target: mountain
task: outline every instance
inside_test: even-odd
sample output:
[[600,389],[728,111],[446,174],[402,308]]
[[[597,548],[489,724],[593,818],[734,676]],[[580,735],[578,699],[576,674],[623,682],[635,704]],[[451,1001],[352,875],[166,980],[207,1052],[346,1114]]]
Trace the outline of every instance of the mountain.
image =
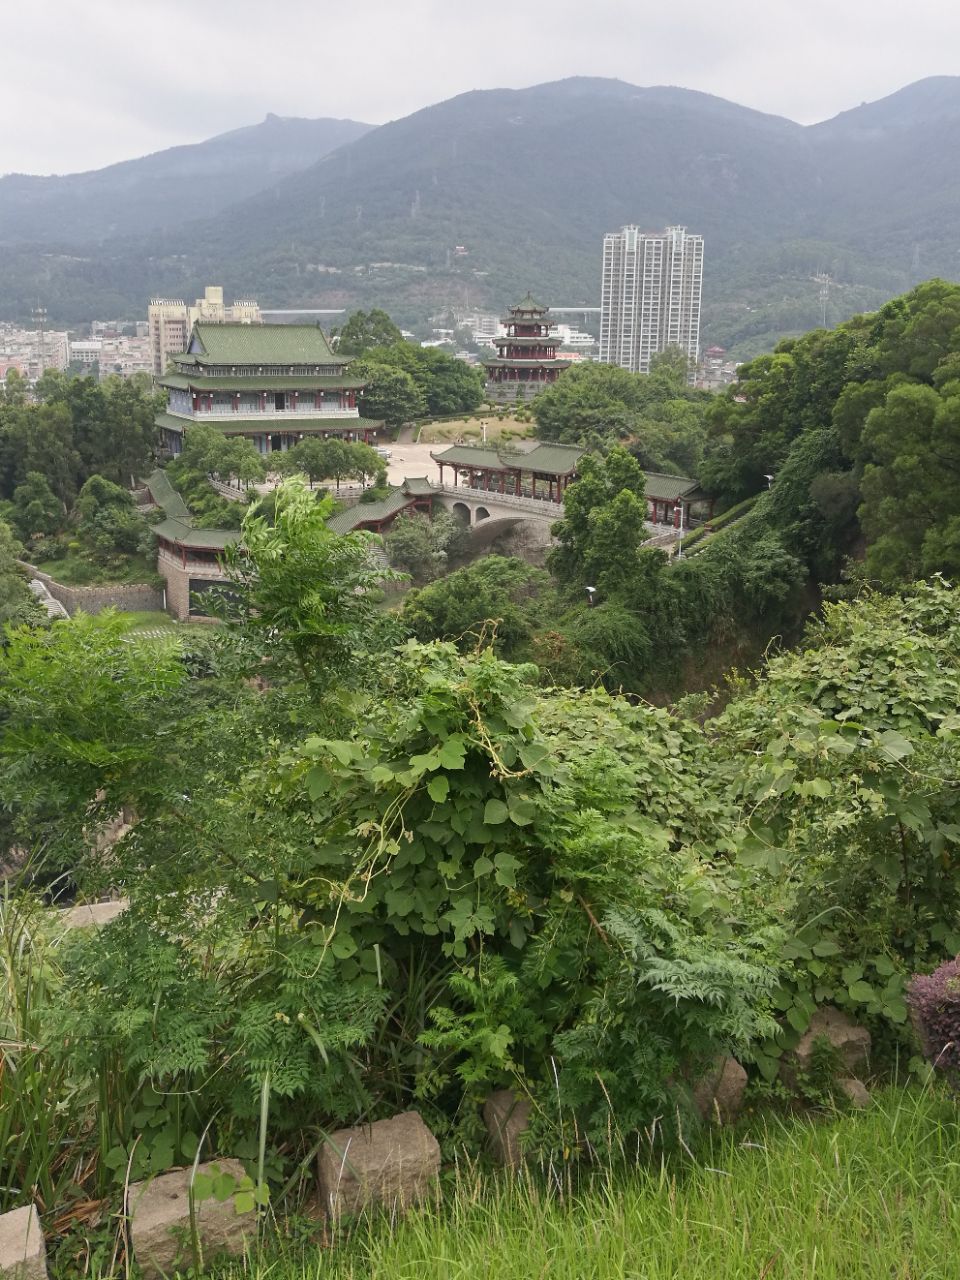
[[179,146],[98,170],[62,176],[6,175],[0,178],[0,245],[71,242],[80,244],[179,225],[183,220],[215,216],[228,206],[307,167],[337,147],[357,140],[374,126],[348,120],[283,118],[269,114],[262,123],[224,133],[199,144]]
[[678,222],[705,235],[704,337],[745,356],[822,322],[819,275],[830,273],[827,323],[878,304],[929,274],[955,277],[960,266],[960,175],[953,166],[960,77],[938,77],[809,128],[704,94],[673,87],[642,88],[613,80],[578,78],[523,89],[469,92],[373,130],[302,169],[296,180],[267,187],[211,217],[95,249],[73,247],[65,229],[59,245],[0,250],[0,315],[27,309],[39,294],[49,311],[66,319],[142,311],[151,292],[190,294],[207,281],[223,282],[235,296],[257,296],[266,306],[383,306],[404,324],[448,308],[501,307],[530,289],[554,304],[597,304],[602,234],[631,221],[654,229]]

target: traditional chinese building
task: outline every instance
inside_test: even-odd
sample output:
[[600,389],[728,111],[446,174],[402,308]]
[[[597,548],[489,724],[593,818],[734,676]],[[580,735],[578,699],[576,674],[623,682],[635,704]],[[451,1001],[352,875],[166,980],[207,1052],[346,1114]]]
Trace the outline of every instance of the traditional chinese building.
[[156,418],[162,444],[172,454],[180,453],[184,433],[197,423],[211,425],[228,436],[242,436],[251,440],[262,454],[288,450],[308,435],[374,443],[383,423],[360,416],[363,381],[349,375],[350,358],[334,354],[318,324],[260,325],[195,323],[186,353],[172,356],[173,371],[158,380],[167,393],[167,408]]
[[336,514],[327,521],[328,528],[337,533],[343,534],[357,530],[368,530],[381,534],[399,515],[412,515],[418,512],[429,515],[432,508],[433,489],[427,477],[406,479],[383,499],[373,503],[359,503]]
[[491,398],[503,400],[522,400],[556,380],[569,363],[556,357],[560,338],[550,336],[549,309],[536,302],[529,293],[521,302],[509,309],[509,315],[502,320],[507,329],[506,336],[493,338],[498,355],[483,362],[487,375],[487,387]]
[[577,447],[553,444],[538,444],[528,452],[515,452],[493,447],[455,445],[439,453],[430,453],[440,470],[440,484],[444,485],[445,469],[451,468],[449,480],[455,487],[460,483],[470,488],[516,496],[525,496],[561,503],[565,488],[577,478],[576,467],[585,450]]
[[201,620],[209,617],[203,606],[203,599],[207,592],[229,590],[229,585],[223,565],[223,556],[227,547],[237,542],[240,535],[236,530],[195,528],[188,508],[163,471],[158,469],[146,481],[154,501],[164,512],[164,519],[152,527],[158,542],[158,572],[165,580],[164,604],[166,611],[179,620]]

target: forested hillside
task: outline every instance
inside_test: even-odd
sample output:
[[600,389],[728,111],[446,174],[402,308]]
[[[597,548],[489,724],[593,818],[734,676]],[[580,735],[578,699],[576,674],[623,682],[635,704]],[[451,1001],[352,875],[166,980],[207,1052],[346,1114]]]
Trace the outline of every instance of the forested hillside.
[[50,176],[11,174],[0,176],[0,245],[41,244],[52,246],[103,244],[121,236],[179,227],[185,220],[218,215],[223,209],[309,166],[329,152],[362,136],[371,126],[348,120],[283,118],[271,115],[258,125],[237,129],[197,144],[180,146],[85,173]]
[[528,88],[468,93],[374,130],[304,170],[295,183],[283,183],[174,232],[72,252],[68,218],[58,247],[13,246],[1,252],[0,311],[26,314],[39,292],[52,315],[69,321],[93,314],[140,314],[151,292],[192,296],[205,280],[220,280],[237,296],[252,294],[268,305],[386,306],[400,322],[414,322],[446,307],[503,306],[527,288],[555,304],[597,303],[602,235],[628,221],[654,228],[679,222],[706,236],[704,339],[746,356],[768,348],[785,333],[806,331],[821,322],[817,273],[831,274],[827,323],[875,306],[925,277],[957,275],[958,177],[949,163],[960,109],[960,80],[947,77],[918,83],[889,98],[808,128],[699,93],[582,78]]

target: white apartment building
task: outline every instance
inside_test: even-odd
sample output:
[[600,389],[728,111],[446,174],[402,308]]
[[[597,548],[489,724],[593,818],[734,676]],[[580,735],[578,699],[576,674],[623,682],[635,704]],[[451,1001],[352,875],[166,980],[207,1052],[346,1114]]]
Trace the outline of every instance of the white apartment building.
[[184,353],[195,322],[261,324],[262,317],[258,302],[249,299],[235,300],[232,306],[225,306],[223,299],[223,287],[207,285],[202,299],[197,299],[193,306],[187,306],[182,299],[154,299],[149,303],[147,324],[153,355],[153,371],[155,376],[162,376],[172,355]]
[[599,360],[636,372],[649,372],[651,358],[669,346],[679,346],[686,354],[694,370],[698,359],[703,265],[703,237],[688,233],[684,226],[667,227],[663,233],[649,233],[631,225],[604,236]]

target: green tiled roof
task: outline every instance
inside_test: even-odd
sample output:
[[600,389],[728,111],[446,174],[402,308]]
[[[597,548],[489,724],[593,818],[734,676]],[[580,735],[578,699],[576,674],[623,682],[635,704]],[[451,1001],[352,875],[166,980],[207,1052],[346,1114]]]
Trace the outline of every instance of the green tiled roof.
[[152,527],[157,536],[188,549],[222,550],[239,540],[240,532],[235,530],[209,529],[198,529],[180,520],[169,518]]
[[687,477],[661,473],[645,472],[645,493],[647,497],[660,500],[671,500],[681,496],[686,496],[688,491],[697,487],[697,481]]
[[266,418],[244,418],[234,415],[199,420],[160,412],[154,421],[157,426],[181,433],[195,425],[208,425],[225,434],[254,434],[299,433],[312,434],[322,431],[373,430],[383,426],[383,421],[353,416],[325,415],[314,417],[291,415],[288,419]]
[[166,375],[158,380],[159,385],[166,388],[185,389],[192,388],[218,390],[228,389],[241,392],[255,393],[261,390],[360,389],[365,385],[364,380],[346,376],[322,375],[244,375],[242,379],[228,375],[212,375],[202,372],[198,374],[176,373]]
[[411,505],[417,497],[430,496],[434,491],[427,477],[406,478],[401,485],[393,490],[382,500],[372,503],[360,503],[339,513],[328,520],[327,525],[333,532],[344,533],[349,532],[364,524],[377,524],[399,513]]
[[240,535],[237,530],[199,529],[193,527],[189,509],[162,469],[156,469],[145,482],[154,500],[164,511],[167,518],[152,527],[157,536],[186,548],[216,550],[222,550],[239,539]]
[[359,503],[330,518],[327,522],[328,528],[337,533],[346,533],[357,529],[360,525],[380,522],[397,514],[415,501],[413,495],[404,493],[402,489],[396,489],[384,499],[371,503]]
[[190,353],[196,355],[198,363],[221,365],[253,364],[260,365],[346,364],[347,360],[334,354],[318,324],[216,324],[197,322],[194,326],[190,343]]
[[573,446],[546,444],[538,444],[532,451],[523,453],[472,446],[453,446],[441,453],[431,453],[432,458],[439,463],[482,470],[535,472],[539,474],[566,475],[576,470],[577,465],[586,450]]
[[528,290],[528,294],[518,303],[508,309],[512,311],[518,311],[527,312],[531,311],[542,312],[546,312],[548,308],[534,299]]
[[164,471],[158,468],[151,474],[146,483],[154,502],[161,507],[167,517],[184,522],[190,522],[190,515],[189,510],[181,496],[173,487]]

